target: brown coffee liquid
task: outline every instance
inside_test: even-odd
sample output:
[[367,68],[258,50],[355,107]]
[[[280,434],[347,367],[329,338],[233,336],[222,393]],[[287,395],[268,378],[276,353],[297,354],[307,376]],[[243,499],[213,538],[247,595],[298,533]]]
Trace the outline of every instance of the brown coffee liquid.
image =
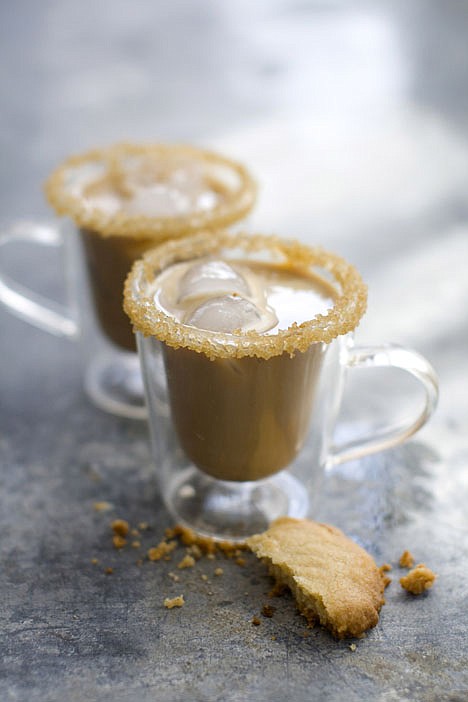
[[124,281],[134,261],[142,255],[151,245],[151,239],[136,239],[132,237],[118,237],[104,236],[89,230],[80,231],[87,267],[88,275],[97,321],[104,335],[116,346],[125,351],[136,352],[135,339],[130,322],[122,307]]
[[[220,480],[248,481],[261,479],[280,471],[292,462],[304,443],[308,430],[326,345],[315,342],[304,352],[297,352],[292,356],[284,354],[267,359],[253,357],[208,359],[205,355],[188,349],[163,346],[169,397],[174,425],[185,453],[199,469]],[[262,333],[269,334],[288,327],[294,322],[300,323],[326,311],[333,304],[334,290],[326,281],[285,268],[255,263],[236,266],[244,275],[254,293],[252,297],[270,314],[273,309],[277,324]],[[178,303],[176,279],[180,281],[185,271],[174,266],[175,277],[166,271],[164,279],[166,286],[154,296],[157,301],[164,300],[166,311],[171,302],[175,303],[176,317],[188,314],[182,303]],[[185,307],[190,309],[201,301],[195,297],[187,301]]]
[[[195,212],[212,208],[223,200],[226,194],[226,188],[214,178],[209,179],[202,173],[200,163],[184,160],[177,162],[173,158],[166,162],[139,162],[133,171],[107,174],[101,179],[92,182],[83,190],[88,203],[110,213],[124,212],[133,215],[183,217]],[[81,234],[96,317],[103,334],[121,350],[135,352],[136,346],[131,324],[122,307],[124,282],[135,260],[141,257],[146,250],[156,245],[154,238],[127,236],[103,236],[98,232],[82,229]],[[159,236],[157,243],[162,243],[166,237]]]

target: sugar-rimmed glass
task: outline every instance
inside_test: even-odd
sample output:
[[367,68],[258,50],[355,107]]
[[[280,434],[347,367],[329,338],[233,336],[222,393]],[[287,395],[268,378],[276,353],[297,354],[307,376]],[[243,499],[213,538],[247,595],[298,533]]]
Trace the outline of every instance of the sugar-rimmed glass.
[[[175,518],[202,533],[217,538],[241,539],[266,527],[276,516],[287,515],[299,517],[310,512],[311,498],[318,490],[325,470],[344,461],[358,458],[399,444],[417,431],[431,415],[437,400],[437,378],[429,363],[419,353],[393,345],[360,348],[353,345],[353,332],[366,309],[366,287],[354,267],[333,254],[295,242],[270,237],[222,233],[206,233],[167,243],[149,252],[134,265],[125,285],[125,308],[135,327],[146,392],[155,464],[164,501]],[[337,294],[327,313],[269,335],[252,332],[245,334],[212,332],[179,323],[154,303],[154,287],[157,276],[171,264],[200,259],[209,255],[222,260],[251,260],[292,267],[299,271],[321,275],[333,285]],[[333,434],[341,403],[347,368],[389,367],[404,370],[418,380],[425,396],[420,408],[401,423],[385,421],[368,437],[353,437],[347,445],[333,446]]]

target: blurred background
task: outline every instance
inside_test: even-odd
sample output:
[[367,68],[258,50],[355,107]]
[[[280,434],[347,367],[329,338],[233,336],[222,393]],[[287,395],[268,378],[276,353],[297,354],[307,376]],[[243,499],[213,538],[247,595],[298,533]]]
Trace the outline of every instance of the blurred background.
[[[303,226],[321,239],[365,225],[378,216],[387,229],[379,233],[380,253],[385,253],[385,234],[401,235],[401,226],[447,207],[466,217],[468,93],[466,89],[468,3],[452,0],[442,4],[434,0],[360,2],[333,0],[239,0],[236,4],[221,0],[92,1],[22,0],[1,6],[1,144],[4,167],[1,174],[2,204],[8,215],[47,213],[40,189],[42,180],[64,156],[119,139],[212,142],[245,159],[257,174],[262,188],[261,211],[267,225],[300,234]],[[278,187],[285,188],[281,204],[267,197]]]

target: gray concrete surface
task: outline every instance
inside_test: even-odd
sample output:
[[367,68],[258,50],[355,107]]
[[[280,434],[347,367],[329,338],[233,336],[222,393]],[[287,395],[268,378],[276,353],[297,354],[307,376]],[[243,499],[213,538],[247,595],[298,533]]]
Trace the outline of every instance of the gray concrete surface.
[[[136,566],[137,549],[118,552],[110,545],[109,521],[116,516],[152,525],[142,538],[143,550],[157,541],[170,520],[157,495],[145,424],[108,416],[89,405],[82,389],[78,348],[30,327],[0,309],[0,700],[34,702],[216,700],[301,700],[458,701],[468,699],[467,613],[468,315],[468,108],[466,82],[468,63],[468,2],[425,0],[406,2],[183,1],[159,2],[20,0],[0,6],[0,142],[1,146],[0,197],[2,218],[49,217],[40,184],[60,158],[88,147],[121,139],[179,140],[215,146],[248,162],[260,181],[261,195],[251,227],[320,243],[350,258],[361,270],[370,287],[369,311],[357,334],[360,342],[391,340],[419,348],[437,368],[441,383],[441,404],[429,425],[404,447],[341,468],[328,477],[316,515],[338,525],[372,551],[378,562],[395,562],[405,547],[439,574],[432,592],[415,599],[400,591],[396,568],[379,625],[351,651],[348,642],[336,642],[320,629],[307,631],[290,598],[277,599],[275,617],[251,625],[271,585],[261,566],[249,558],[248,567],[206,561],[180,574],[179,584],[169,578],[174,562]],[[5,253],[4,263],[27,284],[59,298],[63,293],[59,257],[23,251]],[[342,427],[356,419],[365,427],[370,413],[389,405],[395,384],[386,381],[375,401],[375,385],[356,378],[346,400]],[[187,604],[183,609],[167,611],[161,601],[183,591]],[[109,513],[96,513],[92,504],[103,499],[114,505]],[[225,575],[212,575],[221,564]]]

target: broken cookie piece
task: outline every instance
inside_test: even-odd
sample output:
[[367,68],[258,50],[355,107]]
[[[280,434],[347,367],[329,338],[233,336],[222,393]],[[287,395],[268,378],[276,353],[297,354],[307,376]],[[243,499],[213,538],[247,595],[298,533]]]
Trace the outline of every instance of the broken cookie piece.
[[418,564],[415,568],[410,571],[407,575],[400,578],[400,583],[402,587],[413,595],[417,595],[421,594],[426,590],[431,588],[437,575],[424,564]]
[[310,623],[317,621],[329,629],[336,638],[358,636],[378,623],[380,609],[384,603],[384,578],[370,555],[337,528],[305,519],[283,517],[276,520],[266,532],[250,537],[246,542],[253,552],[268,565],[270,574],[274,577],[278,586],[287,586],[294,596],[299,610]]

